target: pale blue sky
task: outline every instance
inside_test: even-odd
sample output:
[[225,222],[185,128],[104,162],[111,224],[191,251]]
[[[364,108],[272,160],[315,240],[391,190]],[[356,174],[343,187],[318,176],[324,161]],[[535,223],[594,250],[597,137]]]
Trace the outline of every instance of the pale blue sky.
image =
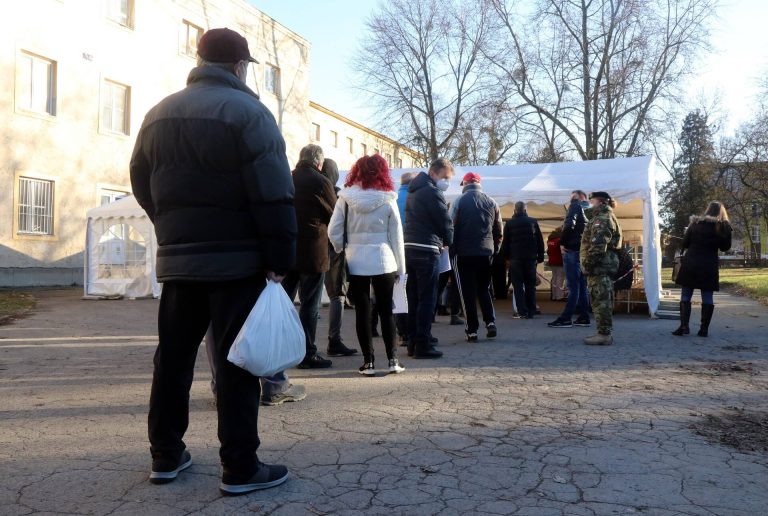
[[[352,72],[351,59],[363,34],[363,22],[377,4],[377,0],[250,0],[253,5],[311,42],[311,99],[356,121],[368,125],[375,125],[374,116],[365,106],[363,97],[350,87]],[[768,0],[726,0],[714,27],[711,41],[715,51],[701,64],[696,79],[687,84],[687,97],[691,103],[690,108],[695,107],[702,94],[710,98],[718,92],[722,100],[726,131],[730,132],[752,114],[757,80],[768,72]]]

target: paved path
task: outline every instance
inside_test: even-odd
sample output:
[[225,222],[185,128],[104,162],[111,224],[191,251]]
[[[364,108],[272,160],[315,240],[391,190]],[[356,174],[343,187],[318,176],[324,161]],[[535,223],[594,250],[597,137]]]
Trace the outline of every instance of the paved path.
[[[293,380],[308,387],[307,401],[261,410],[262,460],[287,463],[294,478],[279,488],[238,498],[221,498],[217,489],[219,474],[214,411],[208,387],[209,375],[202,351],[192,394],[191,423],[186,441],[196,463],[173,484],[155,487],[146,481],[149,463],[145,423],[154,345],[156,301],[80,301],[75,290],[43,292],[36,313],[10,326],[0,327],[0,514],[55,513],[100,514],[462,514],[572,515],[635,514],[721,514],[768,515],[768,456],[710,443],[688,427],[707,415],[736,407],[768,411],[768,349],[766,309],[744,299],[720,296],[710,339],[670,337],[675,322],[619,317],[616,346],[592,349],[579,344],[587,329],[549,330],[544,320],[511,321],[508,307],[502,307],[497,341],[463,344],[459,330],[440,321],[434,329],[447,356],[439,362],[404,360],[408,372],[397,377],[360,378],[355,372],[359,360],[337,359],[333,370],[293,373]],[[347,311],[346,340],[354,343],[351,312]],[[741,365],[730,371],[715,371],[722,360]]]

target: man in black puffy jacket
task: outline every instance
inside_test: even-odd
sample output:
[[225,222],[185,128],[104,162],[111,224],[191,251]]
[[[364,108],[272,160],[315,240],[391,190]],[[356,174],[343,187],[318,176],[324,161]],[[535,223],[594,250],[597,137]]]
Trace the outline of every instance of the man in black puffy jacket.
[[164,285],[159,310],[159,343],[156,351],[148,421],[152,460],[151,483],[168,483],[193,462],[182,440],[188,425],[189,395],[198,346],[211,325],[217,370],[218,433],[223,474],[220,489],[227,494],[236,495],[281,484],[288,478],[287,468],[262,464],[255,453],[259,445],[257,422],[260,393],[260,379],[227,361],[228,351],[268,279],[280,282],[295,260],[297,224],[293,203],[294,189],[283,140],[273,116],[244,83],[251,58],[246,39],[230,29],[214,29],[203,35],[198,44],[198,66],[191,71],[185,89],[164,99],[147,113],[138,136],[129,168],[134,195],[155,226],[158,243],[157,276]]
[[440,158],[431,163],[428,173],[421,172],[410,182],[406,204],[406,221],[404,231],[406,270],[408,277],[406,288],[408,301],[408,355],[417,358],[440,358],[443,352],[436,350],[431,342],[431,326],[437,299],[439,257],[444,247],[451,245],[453,238],[453,227],[443,193],[448,188],[450,180],[454,174],[454,168],[450,161]]
[[536,273],[537,263],[544,263],[544,241],[537,220],[527,215],[525,204],[521,202],[517,202],[514,207],[514,216],[505,223],[502,253],[509,262],[509,269],[514,291],[515,301],[519,318],[533,319],[536,312]]

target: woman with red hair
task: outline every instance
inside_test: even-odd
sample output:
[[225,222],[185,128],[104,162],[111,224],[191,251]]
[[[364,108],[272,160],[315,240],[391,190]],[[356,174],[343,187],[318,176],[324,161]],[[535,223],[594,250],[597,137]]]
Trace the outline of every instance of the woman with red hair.
[[337,253],[345,251],[350,276],[348,294],[355,307],[357,336],[364,356],[364,365],[359,369],[360,375],[375,376],[374,353],[372,338],[371,315],[372,308],[370,293],[372,287],[377,301],[375,306],[380,318],[390,374],[404,371],[396,356],[396,336],[392,304],[394,284],[405,271],[405,264],[402,228],[393,184],[386,161],[379,154],[360,158],[353,166],[349,173],[329,224],[329,238]]

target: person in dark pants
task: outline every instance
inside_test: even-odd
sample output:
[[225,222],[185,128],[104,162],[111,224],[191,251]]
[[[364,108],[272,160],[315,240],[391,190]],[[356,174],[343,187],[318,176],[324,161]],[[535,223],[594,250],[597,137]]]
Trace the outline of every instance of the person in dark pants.
[[491,292],[491,266],[493,256],[498,253],[502,236],[500,211],[495,201],[485,194],[482,190],[480,174],[469,172],[462,179],[463,193],[452,204],[450,213],[454,226],[454,237],[451,253],[453,257],[453,265],[466,317],[466,337],[469,342],[477,342],[479,324],[477,312],[477,302],[479,301],[486,329],[486,338],[495,338],[497,334],[496,319]]
[[[379,315],[388,362],[388,373],[400,373],[404,371],[397,358],[396,336],[392,302],[394,285],[400,280],[405,271],[405,263],[402,228],[396,203],[396,197],[387,162],[379,155],[361,157],[351,168],[329,226],[330,240],[337,252],[345,251],[350,274],[349,295],[355,306],[357,336],[364,356],[364,362],[359,371],[361,375],[372,376],[376,375],[372,333],[371,313],[374,308]],[[370,292],[372,288],[376,298],[376,305],[372,308]]]
[[465,325],[465,320],[461,318],[462,314],[462,302],[454,269],[439,274],[436,315],[450,315],[450,325]]
[[452,245],[453,229],[443,192],[447,189],[454,174],[454,169],[450,161],[440,158],[431,163],[428,173],[421,172],[411,181],[406,207],[406,221],[404,234],[407,280],[406,289],[408,304],[408,331],[409,335],[408,354],[417,358],[440,358],[443,352],[436,350],[431,339],[431,329],[437,297],[439,257],[443,247]]
[[[568,291],[568,297],[564,309],[555,321],[547,324],[551,328],[569,328],[575,326],[586,327],[590,326],[589,305],[587,286],[587,279],[581,268],[580,259],[581,240],[587,221],[585,210],[590,208],[586,193],[580,190],[575,190],[572,194],[570,205],[564,221],[561,239],[561,248],[563,252],[563,263]],[[577,316],[573,322],[573,314]]]
[[287,468],[260,463],[256,453],[260,443],[257,430],[260,379],[226,361],[230,347],[268,279],[279,283],[294,262],[297,225],[293,203],[294,189],[285,152],[285,144],[272,114],[245,84],[250,58],[247,40],[230,29],[212,29],[201,37],[198,47],[198,66],[190,72],[185,89],[163,100],[148,112],[139,132],[129,166],[133,194],[154,225],[158,243],[156,269],[158,280],[164,283],[158,318],[159,343],[155,355],[148,423],[152,460],[150,481],[157,484],[171,482],[193,462],[183,440],[189,421],[189,395],[198,348],[209,326],[219,367],[216,393],[222,479],[219,489],[226,494],[237,495],[282,484],[288,477]]
[[509,269],[519,318],[533,319],[536,312],[536,271],[537,263],[544,263],[544,242],[537,220],[527,215],[525,203],[517,202],[514,207],[513,217],[508,220],[504,227],[503,246],[502,253],[509,262]]
[[702,302],[700,330],[698,336],[707,337],[714,310],[714,291],[719,291],[719,261],[718,252],[730,250],[732,238],[732,230],[725,207],[720,202],[711,202],[703,216],[693,216],[683,238],[682,248],[685,252],[676,283],[682,287],[680,306],[681,320],[679,328],[674,331],[673,335],[680,336],[690,334],[689,323],[694,289],[700,289]]

